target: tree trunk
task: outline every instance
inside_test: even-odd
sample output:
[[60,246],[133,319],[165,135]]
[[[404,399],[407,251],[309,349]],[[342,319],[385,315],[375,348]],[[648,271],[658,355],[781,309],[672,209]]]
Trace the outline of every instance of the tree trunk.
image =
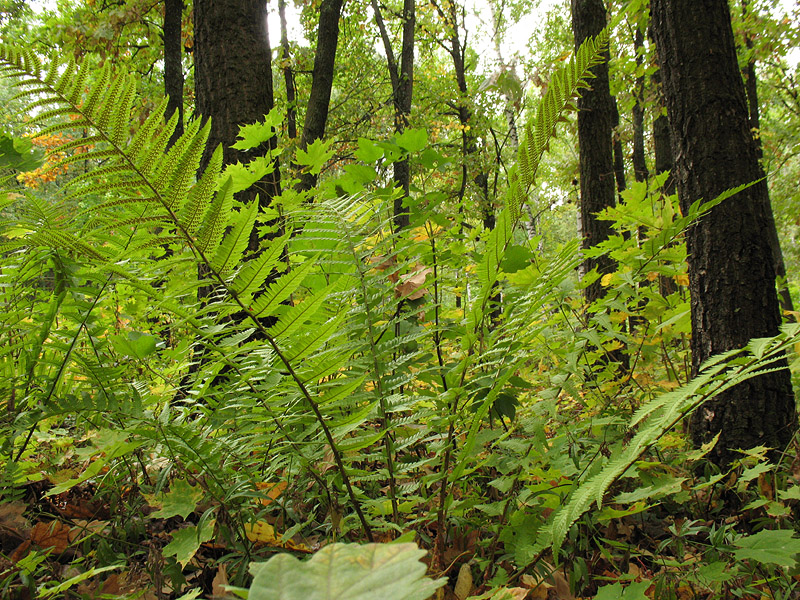
[[[744,88],[738,66],[727,0],[652,0],[651,12],[673,142],[676,183],[683,213],[697,198],[711,200],[726,189],[763,178],[750,128]],[[780,321],[772,251],[769,240],[770,215],[766,184],[763,180],[714,208],[687,232],[692,328],[692,365],[695,375],[703,362],[712,355],[745,345],[751,338],[777,335]],[[704,405],[692,415],[690,427],[694,443],[700,445],[719,433],[721,438],[709,456],[719,465],[727,465],[738,456],[734,449],[763,445],[782,450],[790,440],[796,428],[795,404],[788,369],[756,377],[729,390]]]
[[283,71],[286,90],[287,102],[287,134],[290,139],[294,139],[297,137],[296,92],[294,73],[290,63],[290,52],[287,29],[287,24],[285,12],[286,4],[285,0],[278,1],[281,36],[281,57],[283,64]]
[[[270,45],[268,37],[266,3],[259,0],[194,0],[194,47],[196,108],[199,116],[212,119],[209,140],[201,161],[200,170],[205,169],[215,148],[221,143],[223,154],[223,165],[238,162],[246,163],[260,152],[265,153],[277,143],[274,138],[257,150],[241,151],[230,147],[236,141],[240,126],[261,120],[274,107]],[[259,194],[259,204],[266,208],[280,191],[280,176],[277,168],[261,181],[236,197],[241,201],[250,202]],[[260,243],[254,228],[249,245],[250,251],[255,251]]]
[[181,24],[184,5],[183,0],[165,0],[164,9],[163,35],[164,53],[164,83],[165,95],[169,97],[165,118],[167,122],[177,110],[178,120],[176,128],[168,143],[170,148],[183,133],[184,110],[183,105],[184,77],[182,65],[182,53]]
[[[595,213],[609,206],[615,206],[615,173],[612,142],[612,133],[615,109],[615,104],[609,89],[608,56],[606,52],[606,59],[591,70],[596,77],[590,80],[591,89],[585,90],[578,102],[578,131],[580,162],[580,194],[581,200],[580,215],[583,248],[589,248],[607,239],[612,233],[610,222],[596,219]],[[606,23],[606,11],[602,0],[571,0],[572,26],[576,50],[587,37],[598,35]],[[607,256],[587,259],[584,263],[585,273],[596,267],[601,274],[612,272],[617,268],[615,262]],[[599,280],[585,288],[586,299],[590,304],[603,295],[603,288]]]
[[[753,50],[754,46],[752,37],[746,31],[745,36],[745,44],[749,54],[747,63],[743,70],[746,94],[748,102],[748,111],[750,127],[753,133],[757,157],[760,162],[763,157],[763,152],[760,133],[760,110],[758,94],[758,87]],[[779,289],[779,300],[782,310],[790,312],[794,311],[793,303],[786,280],[786,270],[776,226],[770,205],[768,209],[771,221],[770,230],[770,242],[772,249]],[[743,18],[746,18],[749,5],[749,0],[741,0]]]
[[[343,0],[322,0],[319,10],[319,23],[313,73],[313,79],[308,101],[300,148],[305,149],[313,142],[324,137],[327,121],[334,76],[335,59],[338,45],[339,25]],[[307,172],[301,175],[299,189],[304,192],[316,186],[317,176]]]
[[[394,109],[395,131],[401,134],[408,126],[413,96],[413,78],[415,31],[416,21],[415,0],[404,0],[401,54],[399,68],[385,24],[377,0],[372,0],[371,4],[379,30],[387,57],[387,65],[392,86],[392,96]],[[411,174],[409,158],[393,163],[395,185],[402,190],[402,195],[395,199],[393,208],[394,224],[397,231],[409,225],[410,217],[407,208],[403,206],[404,199],[408,197],[410,190],[410,178]]]
[[643,63],[644,38],[641,27],[637,25],[634,37],[635,62],[637,67],[636,89],[634,95],[634,103],[632,111],[633,129],[633,167],[635,180],[639,182],[648,180],[649,174],[646,162],[644,136],[644,109],[642,105],[644,100],[645,84],[644,74],[638,75]]

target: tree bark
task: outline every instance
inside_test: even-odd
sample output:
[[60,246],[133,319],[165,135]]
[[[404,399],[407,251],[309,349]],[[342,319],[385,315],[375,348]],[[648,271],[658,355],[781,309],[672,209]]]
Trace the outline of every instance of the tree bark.
[[[300,148],[305,150],[311,143],[324,137],[327,122],[334,75],[335,61],[338,44],[340,18],[343,0],[323,0],[319,9],[319,23],[313,73],[313,79],[307,107]],[[301,174],[298,188],[302,191],[311,190],[316,184],[317,176],[307,172]]]
[[[651,13],[674,149],[676,184],[683,213],[697,198],[711,200],[726,189],[763,178],[750,128],[744,88],[738,66],[727,0],[651,0]],[[773,255],[769,240],[770,215],[766,184],[763,180],[714,208],[687,232],[692,328],[692,365],[695,375],[706,358],[730,349],[743,347],[751,338],[776,335],[780,321]],[[705,404],[692,415],[690,428],[694,444],[703,444],[719,433],[721,438],[709,456],[719,465],[727,465],[738,456],[735,450],[763,445],[782,450],[790,440],[796,428],[795,404],[788,369],[756,377],[729,390]]]
[[182,65],[182,53],[181,24],[184,5],[183,0],[165,0],[164,7],[163,37],[164,51],[164,83],[165,95],[169,98],[165,116],[167,122],[177,110],[178,116],[178,121],[174,132],[169,141],[168,146],[172,146],[183,133],[184,110],[183,105],[184,77]]
[[[200,170],[205,169],[217,145],[221,144],[223,149],[223,164],[244,163],[274,147],[277,142],[274,138],[257,150],[243,151],[231,148],[238,135],[240,126],[261,120],[274,106],[270,45],[268,36],[266,3],[261,0],[194,0],[194,45],[196,108],[199,115],[211,119],[209,140],[201,161]],[[273,197],[280,193],[280,176],[277,168],[262,180],[237,196],[241,202],[251,202],[258,193],[260,206],[268,207]],[[259,241],[255,228],[249,244],[250,251],[258,249]]]
[[296,88],[294,73],[290,63],[290,50],[288,38],[286,17],[285,12],[286,4],[285,0],[278,1],[281,36],[281,57],[283,64],[283,71],[286,90],[287,102],[287,134],[290,139],[294,139],[297,137]]
[[[578,102],[578,131],[580,162],[580,195],[581,199],[580,216],[583,248],[589,248],[607,239],[612,233],[610,222],[596,219],[595,213],[609,206],[615,206],[615,174],[612,139],[615,105],[609,87],[608,53],[605,60],[591,70],[595,76],[590,82],[591,89],[585,90]],[[606,24],[606,11],[602,0],[571,0],[572,26],[576,50],[584,40],[599,33]],[[596,258],[587,259],[584,263],[584,269],[587,273],[596,267],[601,274],[612,272],[617,268],[615,262],[607,255]],[[599,280],[584,288],[586,300],[591,303],[603,296],[604,290]]]
[[649,173],[646,161],[644,137],[644,109],[642,105],[644,100],[645,84],[644,74],[639,75],[638,72],[642,67],[643,62],[644,38],[641,27],[637,24],[634,36],[635,63],[637,68],[636,88],[634,95],[634,103],[632,111],[633,129],[633,167],[635,180],[639,182],[649,180]]
[[[400,134],[408,127],[413,97],[413,79],[415,32],[416,22],[415,0],[404,0],[400,65],[396,60],[388,33],[377,0],[372,0],[371,4],[379,30],[387,57],[387,65],[392,86],[392,97],[394,109],[395,131]],[[402,190],[402,196],[395,199],[393,209],[394,224],[397,231],[410,225],[410,217],[407,208],[403,206],[403,200],[409,196],[411,171],[409,159],[406,158],[393,164],[395,185]]]

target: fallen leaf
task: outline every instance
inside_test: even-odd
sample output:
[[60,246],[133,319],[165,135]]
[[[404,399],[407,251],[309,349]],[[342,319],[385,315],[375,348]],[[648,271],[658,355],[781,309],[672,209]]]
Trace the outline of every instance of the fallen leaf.
[[39,522],[35,524],[30,533],[30,538],[33,543],[44,549],[50,548],[54,548],[55,552],[60,554],[65,551],[72,541],[72,533],[69,526],[59,521],[55,520],[50,522]]
[[257,489],[264,491],[268,497],[264,498],[260,498],[259,501],[262,505],[267,506],[271,504],[275,500],[285,491],[288,485],[286,481],[275,483],[262,482],[256,484]]
[[8,537],[15,538],[18,542],[24,540],[31,528],[27,520],[22,516],[27,508],[25,504],[11,502],[4,505],[0,505],[0,532],[4,538]]
[[226,568],[224,564],[220,564],[216,573],[212,581],[212,597],[224,598],[228,593],[225,588],[228,584],[228,578]]
[[460,568],[456,584],[455,583],[454,592],[458,600],[465,600],[471,593],[473,585],[473,579],[471,569],[469,563],[464,563]]

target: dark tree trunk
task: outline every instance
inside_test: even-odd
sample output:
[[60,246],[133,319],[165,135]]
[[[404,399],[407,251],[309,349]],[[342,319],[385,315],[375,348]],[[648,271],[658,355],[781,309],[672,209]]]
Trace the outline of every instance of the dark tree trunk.
[[286,4],[285,0],[278,1],[281,36],[281,56],[283,63],[283,71],[286,90],[287,102],[287,133],[290,139],[297,138],[296,89],[294,73],[290,63],[290,52],[287,29],[287,23],[285,13]]
[[[608,238],[612,232],[610,222],[596,219],[595,213],[615,204],[615,175],[612,140],[615,104],[609,90],[608,57],[606,53],[606,60],[592,69],[595,78],[590,81],[591,89],[585,90],[578,102],[578,129],[580,164],[580,193],[581,197],[580,218],[584,249],[592,247]],[[606,23],[606,11],[602,0],[571,0],[572,26],[576,50],[587,37],[598,35]],[[612,272],[617,268],[615,262],[607,256],[585,260],[584,267],[586,273],[596,267],[601,274]],[[599,280],[586,287],[585,294],[588,302],[593,302],[604,294]]]
[[[413,97],[413,78],[415,31],[416,21],[415,0],[404,0],[400,65],[396,60],[389,35],[384,22],[377,0],[372,0],[371,4],[387,58],[387,62],[392,88],[392,97],[394,109],[395,131],[401,134],[408,126]],[[394,225],[397,231],[409,225],[410,216],[402,201],[409,196],[411,171],[409,159],[406,158],[393,164],[395,185],[402,190],[402,195],[395,199],[393,210]]]
[[[747,63],[743,70],[746,94],[748,102],[748,111],[750,127],[753,133],[757,157],[760,162],[763,157],[763,152],[760,134],[760,110],[758,94],[758,85],[755,64],[755,58],[752,53],[754,45],[753,40],[749,33],[745,33],[745,44],[749,55]],[[794,311],[793,303],[786,280],[786,270],[776,226],[774,220],[774,216],[769,205],[768,209],[771,221],[770,232],[770,242],[772,249],[779,286],[779,300],[782,310],[790,312]],[[741,0],[742,16],[746,18],[749,6],[749,0]]]
[[[651,0],[651,12],[673,142],[676,183],[683,213],[697,198],[711,200],[726,189],[763,178],[750,128],[744,88],[738,66],[727,0]],[[769,240],[770,217],[766,183],[762,181],[714,208],[711,212],[687,232],[692,322],[692,364],[694,374],[708,357],[744,345],[752,338],[776,335],[780,321],[772,251]],[[690,426],[694,444],[703,444],[719,433],[720,439],[710,456],[717,464],[726,465],[738,456],[733,450],[763,445],[783,450],[796,429],[796,413],[789,372],[784,370],[759,376],[730,389],[692,414]]]
[[167,122],[177,110],[178,120],[176,128],[169,141],[169,147],[183,134],[184,111],[183,106],[184,75],[182,65],[182,51],[181,26],[184,4],[183,0],[165,0],[164,9],[163,35],[164,51],[164,81],[165,95],[169,97],[165,118]]
[[[315,55],[312,86],[309,96],[300,147],[304,150],[313,142],[324,137],[328,116],[331,94],[333,85],[335,61],[338,44],[339,30],[339,23],[343,0],[323,0],[319,9],[319,20],[316,51]],[[316,184],[317,176],[306,172],[301,175],[299,190],[311,190]]]
[[[648,180],[649,174],[646,161],[644,137],[644,109],[642,105],[644,100],[645,84],[644,75],[637,76],[632,113],[633,127],[633,159],[634,179],[639,182]],[[637,66],[637,73],[643,63],[644,37],[641,28],[637,26],[634,36],[635,61]]]
[[[259,150],[241,151],[230,147],[237,138],[240,126],[261,120],[274,106],[270,47],[268,36],[266,3],[261,0],[194,0],[194,46],[196,103],[197,113],[204,118],[211,118],[209,141],[201,161],[201,169],[205,169],[215,148],[221,143],[223,150],[223,163],[247,162],[260,152],[264,153],[276,144],[274,138]],[[240,201],[251,202],[258,193],[260,206],[268,207],[273,197],[280,193],[279,170],[275,170],[256,185],[238,195]],[[249,246],[251,251],[259,247],[255,228]]]

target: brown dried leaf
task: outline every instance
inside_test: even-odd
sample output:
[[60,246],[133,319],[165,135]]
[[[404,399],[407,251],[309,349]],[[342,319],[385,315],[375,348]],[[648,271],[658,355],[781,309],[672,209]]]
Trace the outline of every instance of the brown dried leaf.
[[228,584],[228,578],[225,564],[220,564],[216,573],[212,581],[212,598],[222,598],[226,597],[227,593],[225,588]]
[[414,266],[413,271],[414,275],[404,278],[403,282],[396,286],[396,296],[412,300],[420,299],[429,292],[424,286],[428,274],[432,273],[431,269],[418,264]]
[[70,527],[58,520],[49,522],[39,522],[35,524],[31,531],[30,536],[32,542],[44,549],[53,547],[56,553],[61,553],[65,551],[72,541],[73,537]]
[[469,563],[464,563],[460,568],[457,580],[454,589],[455,596],[460,600],[465,600],[471,593],[473,585],[473,579],[471,569]]
[[266,492],[267,498],[262,498],[258,500],[262,505],[267,506],[271,504],[275,500],[285,491],[288,485],[286,481],[275,483],[264,482],[256,483],[256,487],[260,490]]

